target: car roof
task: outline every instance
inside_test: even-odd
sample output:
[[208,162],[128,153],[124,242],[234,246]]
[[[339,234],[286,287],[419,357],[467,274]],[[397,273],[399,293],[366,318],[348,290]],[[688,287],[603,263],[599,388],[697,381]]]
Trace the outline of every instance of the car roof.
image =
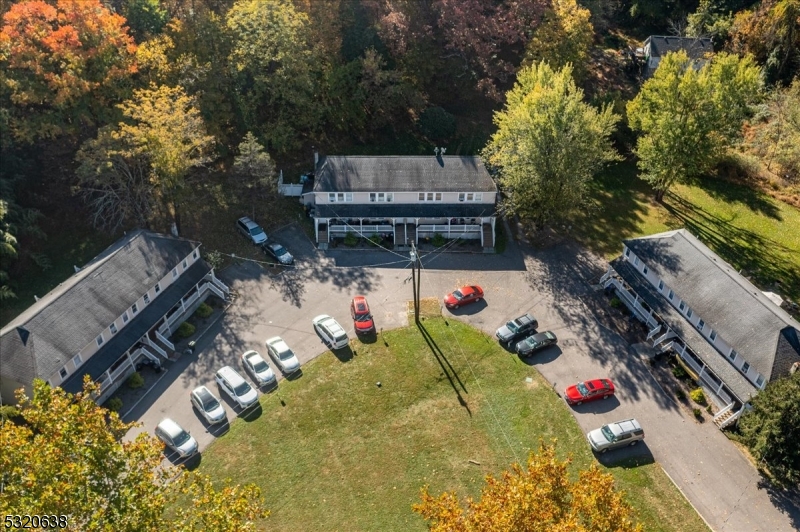
[[249,359],[255,355],[259,358],[263,358],[257,351],[253,350],[248,350],[242,355],[242,359],[243,358]]
[[267,244],[268,247],[274,250],[276,250],[284,247],[280,244],[276,242],[274,242],[272,243]]
[[266,340],[266,343],[273,346],[283,344],[288,350],[288,345],[281,337],[277,336],[273,337]]
[[217,374],[223,378],[229,381],[230,384],[234,386],[240,381],[244,380],[242,376],[231,367],[229,366],[224,366],[217,371]]
[[171,437],[174,437],[183,432],[183,430],[178,423],[173,420],[169,418],[165,418],[158,424],[158,428],[167,434]]
[[209,389],[206,386],[202,385],[195,388],[192,393],[196,395],[203,401],[209,398],[213,398],[213,395]]
[[355,307],[357,311],[362,312],[369,311],[369,306],[365,297],[363,296],[355,296],[352,302]]
[[633,418],[625,420],[619,421],[609,424],[609,428],[616,434],[627,432],[637,431],[642,430],[641,426],[637,420]]
[[525,314],[513,320],[514,322],[523,323],[529,323],[535,321],[535,318],[528,313]]
[[585,381],[585,385],[590,388],[602,388],[609,389],[613,388],[613,383],[608,379],[594,379],[586,382]]

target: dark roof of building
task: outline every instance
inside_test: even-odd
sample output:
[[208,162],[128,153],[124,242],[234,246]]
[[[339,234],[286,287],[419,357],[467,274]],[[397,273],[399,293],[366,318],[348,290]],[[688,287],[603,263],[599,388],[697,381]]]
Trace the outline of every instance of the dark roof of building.
[[[136,230],[121,238],[73,275],[40,299],[0,331],[0,368],[2,374],[23,382],[31,382],[34,377],[48,378],[93,340],[128,308],[165,276],[198,246],[197,242],[142,230]],[[27,345],[22,345],[20,331],[27,331]]]
[[612,267],[616,272],[661,318],[712,371],[719,379],[723,381],[739,400],[744,403],[757,393],[756,387],[743,375],[720,353],[661,295],[656,290],[624,257],[619,257],[610,263]]
[[60,386],[69,393],[75,393],[81,391],[83,386],[83,375],[88,374],[96,381],[106,371],[133,345],[152,328],[154,324],[171,310],[191,288],[201,281],[206,274],[211,270],[210,266],[201,259],[192,264],[179,278],[165,289],[133,319],[113,337]]
[[[789,348],[795,352],[796,360],[800,360],[800,345],[795,349],[788,340],[793,334],[782,332],[787,328],[794,331],[796,337],[800,324],[773,302],[760,290],[685,229],[681,229],[644,237],[626,240],[624,244],[654,272],[699,316],[765,378],[770,379],[776,376],[776,371],[785,364],[775,364],[790,354]],[[779,353],[779,342],[782,336],[785,342],[780,344]]]
[[645,47],[649,42],[651,51],[650,52],[651,57],[663,57],[669,52],[674,52],[680,50],[684,50],[690,59],[701,59],[708,53],[713,53],[713,44],[711,38],[695,38],[668,36],[650,36],[645,41]]
[[315,218],[456,218],[474,218],[483,216],[487,217],[495,215],[495,204],[488,204],[463,202],[455,204],[431,203],[412,203],[408,204],[390,203],[373,203],[365,204],[343,203],[328,204],[320,203],[316,204]]
[[371,192],[375,191],[388,192],[415,192],[419,191],[446,192],[495,192],[497,188],[480,158],[475,156],[327,156],[320,159],[315,172],[314,192]]

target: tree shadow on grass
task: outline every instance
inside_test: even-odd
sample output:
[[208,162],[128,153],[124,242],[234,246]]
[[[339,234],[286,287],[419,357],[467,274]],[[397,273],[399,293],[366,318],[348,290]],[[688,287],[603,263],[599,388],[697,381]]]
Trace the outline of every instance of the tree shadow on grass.
[[751,210],[777,220],[782,220],[780,210],[776,204],[766,195],[749,187],[730,182],[722,179],[707,178],[701,179],[693,180],[691,184],[700,188],[719,201],[730,204],[738,203],[744,205]]
[[420,321],[417,326],[439,365],[443,373],[446,377],[456,394],[460,405],[465,408],[470,417],[472,417],[472,413],[467,402],[462,395],[461,390],[463,389],[464,393],[469,393],[464,384],[461,380],[456,371],[450,363],[429,332]]
[[778,284],[787,295],[793,298],[800,298],[800,266],[787,258],[799,252],[783,245],[767,237],[746,229],[740,228],[674,194],[669,194],[664,206],[687,230],[696,236],[722,258],[737,269],[742,270],[745,276],[753,277],[763,289]]
[[630,446],[608,451],[608,452],[595,455],[600,463],[607,468],[614,468],[633,469],[644,465],[648,465],[655,462],[654,456],[644,441],[639,441],[636,445]]

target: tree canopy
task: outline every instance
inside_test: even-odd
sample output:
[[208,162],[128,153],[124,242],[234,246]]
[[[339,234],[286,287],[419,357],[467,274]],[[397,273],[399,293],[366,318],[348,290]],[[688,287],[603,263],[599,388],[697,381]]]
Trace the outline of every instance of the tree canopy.
[[594,29],[590,21],[591,14],[588,9],[579,6],[575,0],[556,0],[545,10],[541,24],[536,28],[527,46],[526,57],[534,62],[544,61],[555,69],[560,69],[569,64],[572,65],[574,75],[579,81],[584,78],[589,57],[589,50],[593,40]]
[[656,198],[661,200],[666,191],[676,182],[698,176],[710,170],[722,154],[740,138],[742,125],[750,110],[750,105],[758,99],[760,88],[760,70],[750,57],[741,58],[721,52],[698,70],[684,51],[667,54],[661,61],[653,77],[647,80],[639,93],[626,107],[630,127],[640,133],[635,149],[642,178],[649,182],[656,191]]
[[[86,532],[110,532],[176,530],[187,532],[209,530],[240,532],[255,530],[255,521],[267,516],[258,489],[252,485],[237,487],[228,484],[219,489],[204,476],[162,464],[162,443],[144,432],[133,441],[124,441],[123,437],[134,424],[121,421],[117,414],[99,406],[94,402],[98,387],[87,379],[82,392],[73,396],[40,380],[34,381],[33,398],[27,398],[20,390],[18,400],[24,423],[2,422],[0,426],[0,469],[4,474],[0,503],[7,514],[69,515],[70,526]],[[179,510],[175,518],[166,513],[181,497],[191,497],[191,509]]]
[[430,494],[427,486],[422,489],[421,496],[422,502],[414,505],[413,509],[428,521],[431,532],[499,532],[503,531],[532,532],[544,530],[556,532],[580,531],[601,532],[612,530],[619,532],[642,531],[641,525],[635,523],[634,514],[623,493],[615,489],[612,475],[601,472],[596,465],[580,472],[577,480],[571,480],[568,467],[572,459],[560,460],[555,455],[555,446],[542,443],[538,452],[531,452],[526,467],[514,464],[498,478],[488,475],[479,500],[468,498],[462,502],[455,493],[443,493],[437,497]]
[[109,108],[122,99],[129,89],[128,79],[136,70],[135,56],[136,45],[128,33],[124,17],[110,12],[99,0],[59,0],[53,4],[38,0],[30,0],[13,4],[3,16],[3,24],[0,30],[0,68],[4,72],[2,92],[11,102],[11,131],[19,140],[30,142],[42,138],[52,138],[66,133],[75,134],[82,126],[96,124],[109,118]]
[[576,87],[569,64],[557,72],[543,62],[520,70],[515,86],[506,96],[507,102],[503,110],[495,114],[494,121],[498,128],[483,153],[491,166],[497,168],[501,184],[510,195],[507,206],[511,212],[533,221],[540,227],[573,211],[583,204],[587,181],[606,164],[620,158],[611,145],[610,136],[619,118],[608,105],[599,111],[583,101],[583,91]]
[[800,370],[791,375],[769,382],[763,390],[751,400],[752,409],[747,410],[742,416],[738,425],[742,440],[749,448],[755,458],[765,464],[775,480],[788,487],[797,487],[800,483],[800,448],[797,444],[800,436]]

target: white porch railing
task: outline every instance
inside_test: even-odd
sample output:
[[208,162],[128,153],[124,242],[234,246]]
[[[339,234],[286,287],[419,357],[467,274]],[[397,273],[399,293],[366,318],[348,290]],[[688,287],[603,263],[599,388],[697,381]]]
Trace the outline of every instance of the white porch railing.
[[218,289],[226,294],[230,293],[230,288],[226,285],[212,273],[205,278],[210,280]]
[[741,416],[744,411],[744,407],[740,408],[739,410],[728,416],[728,413],[735,407],[735,403],[732,402],[714,416],[713,420],[721,430],[735,423]]
[[150,347],[155,351],[161,355],[166,359],[168,359],[167,353],[147,336],[143,337],[143,343]]
[[646,340],[650,340],[652,337],[659,333],[662,329],[662,325],[659,324],[659,325],[651,330],[648,334],[646,338]]
[[127,370],[131,369],[133,365],[129,359],[123,364],[118,368],[109,374],[110,379],[109,384],[114,382],[124,375]]
[[668,329],[663,335],[653,341],[653,345],[654,347],[666,341],[677,337],[677,334],[673,331]]
[[463,224],[425,224],[417,226],[417,230],[418,234],[425,233],[441,234],[441,235],[449,238],[455,235],[474,233],[480,233],[482,229],[481,225]]
[[393,225],[368,225],[352,224],[348,225],[338,224],[328,226],[331,236],[336,235],[336,236],[343,235],[349,232],[357,234],[368,234],[368,235],[380,233],[393,233],[394,229]]
[[212,283],[208,283],[203,287],[207,290],[209,290],[213,293],[219,297],[224,300],[226,297],[224,293],[215,285]]
[[155,331],[155,335],[157,339],[167,347],[172,350],[173,350],[174,352],[175,348],[174,344],[170,342],[167,338],[157,331]]
[[615,288],[615,292],[620,298],[639,320],[645,323],[650,327],[654,327],[659,324],[656,319],[651,315],[650,311],[640,304],[635,296],[633,296],[616,278],[611,278],[606,282],[605,287],[612,286]]

